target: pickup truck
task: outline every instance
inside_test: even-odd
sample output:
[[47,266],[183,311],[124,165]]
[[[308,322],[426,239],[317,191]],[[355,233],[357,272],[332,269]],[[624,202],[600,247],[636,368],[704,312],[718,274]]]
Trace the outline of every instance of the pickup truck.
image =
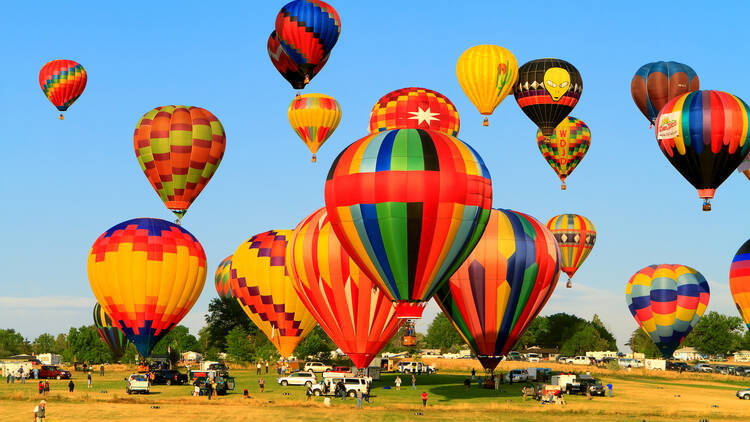
[[151,384],[177,385],[182,385],[188,382],[188,376],[176,370],[161,369],[151,372],[152,377]]
[[54,378],[59,380],[62,379],[67,379],[71,378],[71,372],[63,370],[58,367],[54,365],[42,365],[41,369],[40,367],[38,378]]
[[566,394],[585,394],[588,389],[591,395],[605,396],[605,387],[594,378],[590,376],[582,375],[576,381],[566,384],[565,388]]
[[138,373],[139,374],[131,374],[127,379],[127,384],[126,388],[127,394],[138,393],[142,393],[149,394],[149,381],[147,375]]

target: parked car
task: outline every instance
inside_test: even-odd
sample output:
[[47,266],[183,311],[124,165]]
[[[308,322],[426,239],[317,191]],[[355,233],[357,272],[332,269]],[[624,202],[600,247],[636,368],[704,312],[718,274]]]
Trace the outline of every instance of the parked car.
[[576,381],[566,384],[565,388],[566,394],[585,394],[588,389],[591,395],[605,396],[605,387],[596,379],[588,375],[581,375]]
[[566,363],[569,358],[569,357],[561,355],[556,358],[556,359],[558,363]]
[[334,366],[333,368],[329,370],[329,372],[346,373],[351,372],[352,367],[342,366]]
[[667,361],[666,366],[666,370],[681,371],[689,371],[690,369],[689,365],[687,363],[679,361]]
[[511,369],[505,376],[505,382],[524,382],[528,380],[528,371],[521,369]]
[[304,367],[303,371],[315,372],[322,373],[334,369],[330,366],[320,362],[307,362]]
[[151,380],[151,384],[178,385],[182,385],[188,382],[188,376],[176,370],[165,369],[161,369],[156,371],[150,372],[153,376]]
[[519,361],[521,360],[521,356],[519,352],[515,351],[510,351],[507,356],[507,360],[514,361]]
[[750,388],[748,388],[746,389],[737,391],[736,396],[741,399],[748,400],[750,400]]
[[58,367],[54,365],[42,365],[39,371],[39,378],[45,378],[43,379],[54,378],[59,380],[62,379],[67,379],[71,378],[71,373]]
[[277,382],[282,386],[295,385],[304,385],[309,387],[317,383],[317,379],[315,374],[310,371],[301,371],[299,372],[294,372],[287,376],[277,378]]
[[567,363],[571,363],[577,365],[590,365],[591,363],[591,358],[590,358],[586,356],[576,356],[574,358],[570,359],[569,359]]
[[126,390],[127,394],[138,393],[142,393],[149,394],[149,380],[146,374],[139,373],[137,374],[132,374],[128,377],[127,382]]
[[356,377],[351,377],[339,378],[331,377],[325,379],[323,383],[313,385],[312,388],[313,395],[317,396],[326,395],[334,395],[336,386],[341,381],[343,381],[345,394],[350,397],[355,397],[355,391],[359,391],[361,393],[365,393],[369,391],[369,383],[366,378]]
[[536,353],[529,353],[526,355],[528,363],[529,362],[539,362],[540,360],[539,355]]
[[712,367],[714,373],[722,374],[727,375],[725,374],[729,374],[729,368],[725,365],[716,365]]
[[694,364],[693,370],[696,372],[700,372],[711,373],[713,372],[713,368],[709,365],[704,363],[699,363],[695,365]]

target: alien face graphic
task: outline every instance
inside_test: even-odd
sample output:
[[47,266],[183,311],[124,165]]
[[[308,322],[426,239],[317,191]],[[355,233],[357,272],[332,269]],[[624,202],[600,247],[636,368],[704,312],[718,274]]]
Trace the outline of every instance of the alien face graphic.
[[544,86],[552,98],[555,102],[559,101],[562,97],[570,88],[570,75],[568,71],[559,67],[551,67],[544,73]]

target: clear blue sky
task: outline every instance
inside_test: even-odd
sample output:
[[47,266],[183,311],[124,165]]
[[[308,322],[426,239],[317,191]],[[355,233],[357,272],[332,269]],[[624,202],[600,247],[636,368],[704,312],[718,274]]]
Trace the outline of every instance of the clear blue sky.
[[[333,95],[343,107],[342,123],[311,165],[308,151],[290,128],[286,110],[295,93],[270,64],[265,45],[283,1],[229,2],[75,2],[61,7],[59,2],[14,2],[3,7],[0,118],[3,130],[0,230],[0,328],[15,328],[31,339],[43,332],[56,333],[91,322],[92,294],[86,277],[86,257],[92,243],[104,230],[126,219],[145,216],[172,219],[141,171],[133,153],[132,133],[139,118],[153,107],[172,103],[208,108],[222,121],[227,133],[227,152],[216,174],[182,222],[203,243],[209,262],[209,277],[202,295],[184,322],[197,334],[210,299],[216,296],[212,277],[215,266],[249,236],[269,229],[290,228],[323,203],[323,182],[336,153],[367,133],[368,114],[375,100],[392,89],[419,85],[442,92],[456,104],[462,119],[460,137],[481,153],[493,177],[494,206],[527,212],[543,222],[565,211],[589,216],[598,230],[596,247],[574,279],[575,289],[565,290],[562,283],[543,313],[563,311],[589,317],[596,312],[615,332],[621,346],[636,325],[624,304],[624,285],[634,272],[651,263],[680,263],[695,267],[711,281],[712,297],[708,308],[736,316],[728,287],[728,271],[732,256],[749,235],[747,214],[750,182],[736,173],[718,190],[712,213],[702,213],[696,192],[662,156],[647,122],[630,99],[630,79],[641,64],[661,59],[688,63],[698,72],[703,89],[726,90],[750,102],[750,84],[745,83],[749,60],[743,43],[748,7],[742,2],[698,2],[635,4],[624,2],[535,2],[533,7],[518,2],[476,1],[458,7],[454,1],[423,0],[363,2],[333,0],[342,20],[342,33],[327,65],[305,91]],[[535,146],[535,128],[509,96],[495,112],[489,128],[482,128],[480,115],[462,92],[455,76],[455,63],[464,49],[485,42],[511,49],[520,64],[539,57],[559,57],[576,65],[585,81],[582,98],[572,115],[585,121],[592,130],[592,147],[561,193],[558,180]],[[85,92],[61,121],[37,84],[38,69],[50,59],[73,59],[84,65],[90,78]]]

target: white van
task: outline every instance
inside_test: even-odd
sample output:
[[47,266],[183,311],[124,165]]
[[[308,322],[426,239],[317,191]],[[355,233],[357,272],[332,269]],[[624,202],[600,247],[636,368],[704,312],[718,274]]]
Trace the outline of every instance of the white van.
[[571,364],[572,363],[576,365],[589,365],[591,362],[591,358],[584,356],[575,356],[572,360]]

